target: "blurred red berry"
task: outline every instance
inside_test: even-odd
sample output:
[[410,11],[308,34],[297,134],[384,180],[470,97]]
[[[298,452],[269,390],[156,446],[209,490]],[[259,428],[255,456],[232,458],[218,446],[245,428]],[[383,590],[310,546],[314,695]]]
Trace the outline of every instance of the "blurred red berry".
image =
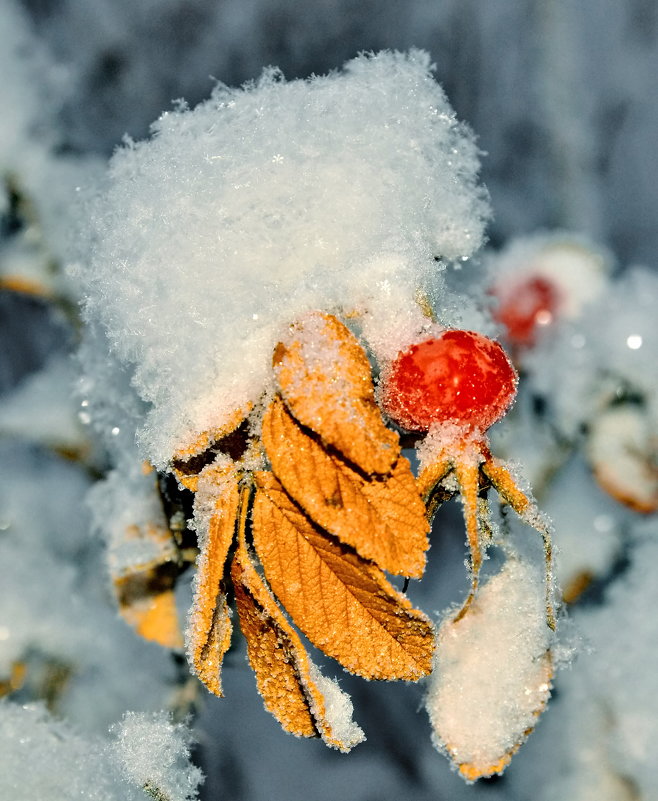
[[515,345],[530,346],[536,342],[538,326],[545,326],[552,322],[558,310],[560,299],[560,294],[555,284],[546,278],[539,276],[534,276],[503,290],[495,289],[494,294],[498,297],[499,305],[494,311],[494,318],[505,327],[508,340]]

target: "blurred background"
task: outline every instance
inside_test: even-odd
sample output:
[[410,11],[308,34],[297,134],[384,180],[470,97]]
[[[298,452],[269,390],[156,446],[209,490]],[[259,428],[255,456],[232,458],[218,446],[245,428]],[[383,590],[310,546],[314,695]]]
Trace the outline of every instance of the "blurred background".
[[[658,798],[647,750],[657,726],[651,709],[628,697],[629,683],[652,694],[653,669],[634,679],[622,671],[618,653],[605,650],[620,629],[632,632],[629,663],[655,664],[655,629],[636,631],[624,617],[633,602],[645,615],[655,583],[634,572],[636,550],[650,564],[656,537],[655,511],[600,487],[589,437],[614,401],[634,409],[645,423],[642,460],[655,480],[655,358],[658,347],[653,311],[658,245],[658,92],[658,4],[653,0],[360,0],[56,0],[0,0],[0,419],[4,504],[0,511],[0,542],[8,564],[41,564],[35,555],[48,553],[38,578],[8,579],[0,595],[0,646],[11,645],[0,661],[6,694],[22,701],[38,698],[79,727],[102,732],[128,708],[192,708],[198,745],[194,758],[207,775],[201,798],[240,801],[451,799],[603,798],[618,801]],[[143,644],[113,614],[99,545],[90,538],[83,496],[107,465],[68,389],[76,378],[69,356],[79,337],[75,288],[61,271],[73,247],[76,199],[89,190],[123,137],[145,138],[151,122],[182,99],[192,106],[207,97],[217,81],[236,86],[258,77],[265,65],[277,65],[289,79],[329,72],[361,51],[427,49],[456,114],[475,130],[482,153],[482,176],[492,203],[487,270],[517,239],[555,230],[570,232],[607,263],[608,296],[626,299],[568,324],[565,335],[595,337],[613,317],[625,342],[642,320],[646,367],[624,374],[624,355],[609,370],[599,349],[589,353],[593,383],[586,397],[598,399],[581,418],[563,409],[550,380],[538,380],[542,358],[553,378],[564,354],[558,343],[518,358],[533,387],[499,448],[532,464],[568,555],[573,542],[581,560],[567,579],[589,576],[573,615],[586,644],[604,655],[556,695],[556,703],[504,776],[467,787],[432,746],[421,686],[379,686],[343,677],[369,741],[347,757],[284,735],[262,707],[240,645],[229,656],[223,700],[184,696],[184,668],[155,646]],[[452,503],[440,512],[428,577],[412,591],[420,607],[437,614],[464,592],[463,535],[459,505]],[[51,585],[50,633],[34,627],[46,598],[35,590],[18,605],[15,596],[44,580]],[[591,672],[617,664],[615,676],[600,687],[603,706],[584,690]],[[2,614],[24,626],[20,646],[2,640]],[[121,653],[101,658],[95,645],[100,625]],[[626,282],[637,266],[644,277],[629,289]],[[99,712],[96,698],[108,687],[110,697]],[[27,665],[28,681],[14,675],[16,665]],[[605,372],[614,374],[613,387],[600,381]],[[65,605],[79,595],[75,615]],[[134,680],[150,671],[154,681]]]

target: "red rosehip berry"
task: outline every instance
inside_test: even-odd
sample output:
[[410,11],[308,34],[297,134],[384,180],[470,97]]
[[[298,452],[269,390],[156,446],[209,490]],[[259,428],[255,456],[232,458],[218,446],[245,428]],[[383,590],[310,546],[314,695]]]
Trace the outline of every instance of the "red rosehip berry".
[[499,298],[499,304],[493,313],[495,319],[505,327],[508,340],[515,345],[528,346],[535,344],[538,326],[544,326],[550,324],[556,316],[560,302],[560,293],[555,284],[546,278],[539,276],[534,276],[504,289],[495,289],[494,294]]
[[385,376],[382,397],[384,411],[403,428],[413,431],[423,431],[438,423],[451,422],[482,432],[503,416],[512,403],[516,394],[517,375],[504,350],[498,343],[476,332],[456,330],[447,330],[438,336],[413,345],[398,355]]

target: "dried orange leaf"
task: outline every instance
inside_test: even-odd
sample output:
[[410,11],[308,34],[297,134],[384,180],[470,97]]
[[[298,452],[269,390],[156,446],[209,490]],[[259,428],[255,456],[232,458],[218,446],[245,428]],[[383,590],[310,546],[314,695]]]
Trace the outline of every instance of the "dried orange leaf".
[[389,472],[397,460],[400,449],[397,435],[386,427],[375,401],[369,361],[364,351],[352,333],[332,315],[316,313],[293,325],[291,342],[279,343],[274,354],[274,366],[279,386],[285,402],[296,419],[302,424],[318,434],[324,443],[337,449],[350,461],[368,474]]
[[631,406],[620,406],[606,410],[590,423],[587,445],[587,454],[596,479],[602,489],[618,501],[637,512],[648,514],[658,511],[658,436],[652,428],[648,415],[642,409]]
[[144,639],[155,642],[165,647],[175,649],[182,647],[183,643],[176,607],[174,591],[167,591],[162,593],[145,595],[139,598],[132,598],[128,603],[120,601],[119,610],[121,615],[128,624]]
[[176,561],[177,555],[175,545],[168,530],[158,525],[130,526],[126,532],[126,538],[139,540],[152,547],[156,554],[151,560],[137,564],[133,564],[112,576],[113,583],[121,617],[145,639],[156,642],[164,647],[178,649],[184,644],[177,613],[173,588],[179,571]]
[[54,293],[51,287],[37,280],[19,275],[5,275],[0,278],[0,290],[35,296],[47,300],[54,300]]
[[420,577],[424,571],[429,529],[424,505],[420,499],[409,463],[403,456],[399,457],[390,474],[384,477],[368,477],[353,469],[338,456],[325,450],[320,443],[303,430],[287,410],[280,399],[275,399],[264,415],[262,437],[274,473],[288,493],[319,526],[355,549],[360,556],[373,561],[381,568],[393,574]]
[[291,500],[271,473],[256,473],[257,490],[253,511],[253,534],[255,547],[270,586],[298,626],[318,648],[339,661],[348,670],[366,678],[415,680],[430,672],[434,641],[433,627],[425,615],[412,607],[408,599],[392,587],[380,570],[317,528]]
[[[258,688],[266,707],[287,731],[297,736],[311,737],[320,735],[328,745],[346,752],[364,739],[362,730],[350,720],[351,703],[335,684],[321,675],[309,658],[298,635],[286,619],[255,567],[241,535],[231,571],[240,625],[247,642],[249,662],[255,674]],[[337,703],[346,714],[334,721],[335,713],[331,715],[329,705]],[[328,690],[327,697],[322,690]]]
[[239,504],[238,473],[233,467],[215,471],[212,483],[216,490],[216,499],[205,536],[201,542],[194,584],[194,597],[188,621],[186,645],[190,666],[211,693],[222,696],[220,674],[223,657],[229,647],[232,629],[223,582],[227,555],[234,537]]
[[224,453],[236,461],[242,454],[235,454],[236,449],[242,452],[246,447],[245,438],[246,418],[251,410],[250,406],[246,408],[236,409],[222,426],[212,428],[197,435],[194,439],[177,449],[172,458],[171,469],[181,485],[193,492],[197,492],[199,475],[216,457],[218,453]]

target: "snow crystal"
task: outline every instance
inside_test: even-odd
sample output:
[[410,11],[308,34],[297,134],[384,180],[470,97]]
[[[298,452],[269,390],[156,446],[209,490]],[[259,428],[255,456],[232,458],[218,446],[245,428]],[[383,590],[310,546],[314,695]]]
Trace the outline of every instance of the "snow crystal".
[[194,801],[197,797],[196,789],[202,778],[199,770],[189,763],[188,732],[181,726],[172,726],[162,714],[151,719],[129,712],[115,730],[116,742],[112,743],[98,736],[81,736],[68,725],[50,718],[42,708],[35,706],[21,706],[0,701],[0,797],[14,801],[83,801],[144,801],[147,777],[152,777],[153,787],[163,791],[151,797],[176,801]]
[[349,695],[342,690],[337,681],[323,675],[315,665],[309,661],[309,666],[311,679],[318,687],[323,696],[324,704],[324,717],[331,731],[332,737],[344,744],[346,751],[366,740],[364,732],[353,719],[353,705]]
[[89,211],[92,230],[80,257],[90,268],[76,267],[86,294],[85,318],[102,321],[109,345],[96,360],[102,362],[108,349],[127,371],[138,395],[152,407],[140,434],[145,454],[159,466],[165,465],[174,450],[205,429],[221,425],[234,410],[258,399],[267,383],[272,350],[287,325],[313,308],[360,315],[376,349],[391,354],[394,337],[407,338],[424,323],[416,298],[419,289],[434,299],[441,286],[434,256],[450,260],[470,255],[480,244],[488,204],[477,183],[478,155],[470,132],[456,120],[440,87],[433,80],[427,55],[416,52],[358,56],[339,73],[286,83],[277,70],[267,69],[260,80],[237,91],[218,85],[210,99],[191,111],[181,107],[156,121],[151,141],[127,144],[112,160],[106,189]]
[[128,711],[119,724],[115,725],[111,730],[116,739],[113,748],[115,756],[124,773],[131,782],[145,790],[146,794],[156,799],[166,799],[170,801],[192,801],[197,798],[197,788],[202,779],[201,771],[189,763],[190,751],[190,733],[182,724],[172,724],[165,713],[155,713],[149,716]]
[[[501,571],[487,582],[464,617],[455,623],[450,616],[439,630],[435,670],[427,701],[427,706],[434,731],[434,742],[440,750],[446,750],[468,779],[501,771],[506,763],[506,757],[514,751],[533,727],[550,694],[551,662],[548,649],[551,639],[546,619],[542,573],[511,557]],[[472,766],[476,775],[468,775]]]

